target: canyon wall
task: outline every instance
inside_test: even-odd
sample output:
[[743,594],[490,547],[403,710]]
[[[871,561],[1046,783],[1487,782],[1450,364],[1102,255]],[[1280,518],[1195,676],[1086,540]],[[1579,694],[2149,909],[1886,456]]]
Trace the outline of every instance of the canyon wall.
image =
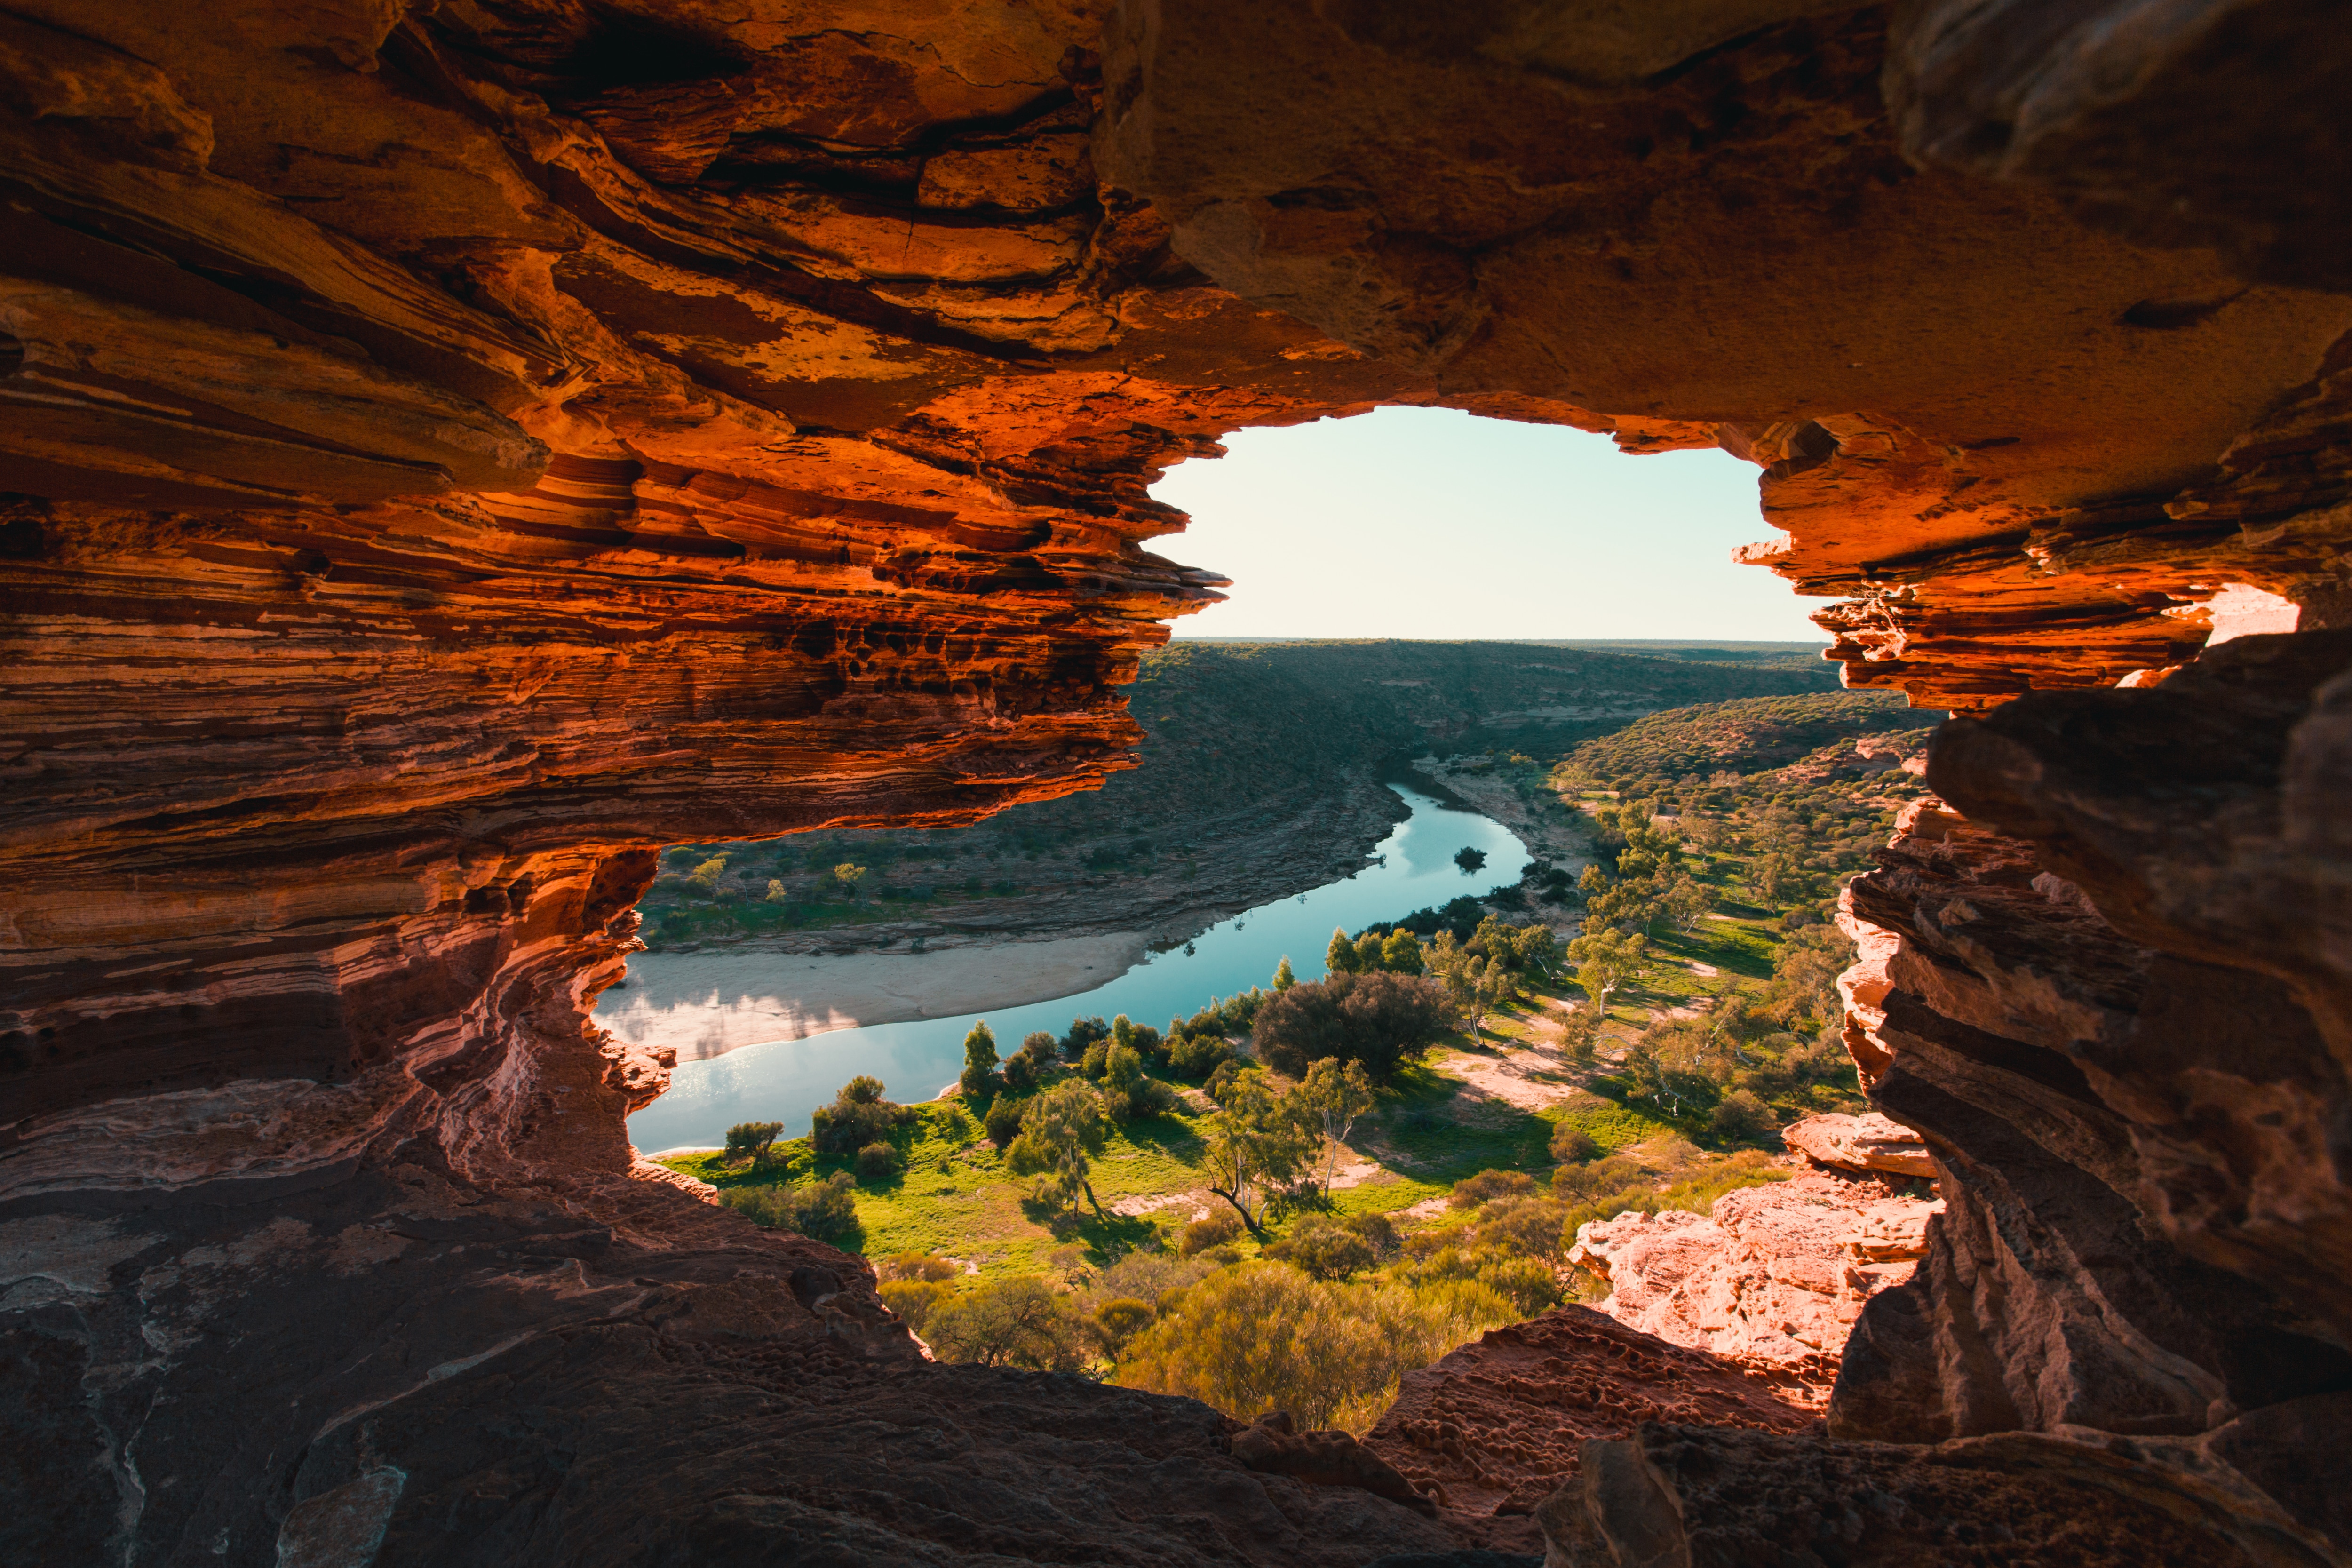
[[1128,766],[1134,659],[1222,583],[1144,548],[1182,524],[1146,487],[1229,430],[1416,402],[1612,432],[1630,452],[1718,446],[1757,464],[1774,542],[1746,552],[1815,596],[1848,679],[1958,711],[1930,762],[1937,791],[1855,890],[1850,1044],[1874,1097],[1935,1152],[1948,1204],[1916,1279],[1867,1307],[1820,1436],[1657,1426],[1587,1447],[1581,1480],[1538,1510],[1559,1562],[1755,1561],[1756,1542],[1841,1542],[1822,1561],[1911,1560],[1984,1511],[2044,1562],[2095,1561],[2159,1516],[2203,1562],[2336,1561],[2349,1548],[2335,1438],[2352,1408],[2352,992],[2347,984],[2345,542],[2352,533],[2352,311],[2344,179],[2352,44],[2317,0],[1560,7],[1496,0],[1435,10],[1354,0],[702,5],[695,0],[233,0],[193,15],[117,0],[10,0],[0,16],[0,1363],[8,1366],[9,1555],[26,1561],[642,1563],[907,1555],[1354,1563],[1449,1538],[1443,1521],[1372,1495],[1248,1472],[1197,1405],[929,1365],[843,1256],[747,1230],[632,1161],[622,1121],[666,1076],[588,1026],[585,1007],[619,973],[660,845],[856,825],[950,825]]

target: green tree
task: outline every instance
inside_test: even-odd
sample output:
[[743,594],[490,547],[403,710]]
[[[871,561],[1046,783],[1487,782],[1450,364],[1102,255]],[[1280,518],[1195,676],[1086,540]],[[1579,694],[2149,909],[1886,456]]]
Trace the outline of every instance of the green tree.
[[1289,957],[1286,954],[1281,957],[1273,979],[1272,987],[1276,992],[1286,991],[1297,982]]
[[1226,1088],[1221,1110],[1209,1118],[1205,1132],[1206,1153],[1202,1167],[1211,1191],[1226,1201],[1254,1235],[1264,1237],[1260,1215],[1274,1189],[1298,1175],[1312,1154],[1314,1142],[1268,1086],[1263,1069],[1250,1068],[1239,1072]]
[[1292,1094],[1300,1121],[1321,1126],[1325,1156],[1320,1185],[1328,1199],[1340,1151],[1356,1118],[1375,1103],[1370,1081],[1360,1062],[1328,1058],[1314,1063]]
[[861,881],[866,874],[866,868],[850,862],[842,862],[833,867],[831,874],[834,882],[846,897],[855,898]]
[[1332,974],[1358,973],[1359,960],[1356,947],[1342,929],[1335,928],[1326,953],[1327,971]]
[[767,889],[764,901],[776,904],[782,904],[787,901],[788,897],[784,885],[781,879],[770,879],[767,884]]
[[1410,975],[1423,974],[1424,967],[1423,952],[1419,939],[1413,931],[1404,927],[1398,927],[1391,931],[1381,947],[1381,967],[1391,972]]
[[1694,931],[1712,910],[1714,899],[1703,885],[1687,874],[1678,874],[1660,900],[1664,910],[1677,928],[1686,933]]
[[1035,1275],[1017,1275],[980,1281],[930,1308],[923,1335],[940,1360],[1042,1371],[1078,1371],[1086,1363],[1086,1332],[1071,1304]]
[[919,1121],[920,1112],[887,1100],[884,1083],[869,1075],[858,1075],[838,1091],[832,1105],[818,1108],[812,1115],[812,1147],[817,1153],[853,1154],[869,1143],[887,1140],[897,1129]]
[[740,1159],[749,1159],[755,1168],[765,1164],[772,1153],[773,1142],[783,1128],[781,1121],[748,1121],[732,1125],[727,1131],[722,1158],[729,1163]]
[[965,1067],[958,1082],[967,1099],[983,1100],[992,1096],[1003,1084],[998,1064],[1000,1059],[994,1037],[985,1020],[980,1020],[971,1028],[964,1040]]
[[1605,927],[1577,937],[1568,947],[1568,960],[1576,965],[1577,981],[1591,1000],[1596,1016],[1606,1011],[1610,996],[1643,970],[1647,940],[1638,934],[1628,934]]
[[1383,942],[1381,934],[1368,928],[1354,942],[1355,959],[1354,973],[1366,973],[1379,972],[1383,969]]
[[1021,1118],[1020,1131],[1008,1152],[1008,1163],[1016,1175],[1046,1174],[1037,1194],[1058,1212],[1074,1208],[1081,1195],[1099,1216],[1102,1209],[1091,1188],[1089,1155],[1100,1154],[1107,1138],[1108,1121],[1100,1095],[1083,1081],[1068,1079],[1027,1102]]
[[690,883],[706,895],[717,892],[719,880],[728,862],[729,856],[721,854],[704,860],[698,864],[688,879]]

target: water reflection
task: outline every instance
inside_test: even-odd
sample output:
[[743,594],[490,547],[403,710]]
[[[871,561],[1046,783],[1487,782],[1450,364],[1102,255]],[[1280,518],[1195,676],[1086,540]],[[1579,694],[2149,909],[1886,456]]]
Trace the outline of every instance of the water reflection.
[[[1007,1053],[1029,1030],[1064,1031],[1074,1016],[1125,1014],[1158,1026],[1210,1001],[1266,982],[1286,953],[1301,981],[1322,977],[1324,948],[1335,925],[1352,931],[1467,893],[1478,895],[1518,880],[1529,857],[1515,837],[1488,817],[1446,805],[1402,785],[1391,784],[1412,811],[1377,848],[1375,859],[1351,877],[1258,906],[1202,932],[1181,948],[1152,955],[1096,990],[1047,1002],[943,1017],[847,1028],[744,1047],[710,1060],[681,1062],[667,1093],[630,1120],[631,1140],[643,1151],[717,1144],[729,1125],[746,1120],[781,1120],[793,1136],[847,1079],[862,1071],[879,1077],[902,1100],[926,1100],[954,1082],[962,1067],[961,1041],[975,1018],[984,1016]],[[664,1016],[666,1027],[695,1026],[697,1007],[718,1015],[757,997],[804,1017],[824,1018],[826,963],[805,955],[745,952],[706,959],[699,970],[713,982],[706,998],[679,999]],[[614,1027],[642,998],[609,992],[598,1007],[599,1021]],[[1457,868],[1453,857],[1465,847],[1485,851],[1486,863],[1474,874]]]

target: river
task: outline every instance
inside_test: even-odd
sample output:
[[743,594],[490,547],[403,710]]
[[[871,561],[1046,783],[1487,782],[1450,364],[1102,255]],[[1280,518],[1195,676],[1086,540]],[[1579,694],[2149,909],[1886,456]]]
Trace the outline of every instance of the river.
[[[1125,1015],[1158,1027],[1217,998],[1267,983],[1284,954],[1302,982],[1324,976],[1323,953],[1335,926],[1353,931],[1465,894],[1480,895],[1519,879],[1529,856],[1501,824],[1392,784],[1412,812],[1376,848],[1373,859],[1352,876],[1254,908],[1202,931],[1185,947],[1150,955],[1103,986],[1055,1000],[959,1016],[855,1027],[741,1047],[712,1059],[681,1062],[667,1093],[629,1120],[632,1142],[646,1152],[719,1144],[729,1125],[748,1120],[780,1120],[793,1137],[804,1131],[811,1113],[859,1072],[880,1077],[901,1100],[925,1100],[953,1083],[963,1068],[962,1042],[973,1021],[984,1016],[1005,1055],[1034,1029],[1064,1033],[1073,1016]],[[800,955],[745,952],[721,960],[721,978],[706,998],[673,1002],[664,1015],[672,1028],[704,1008],[717,1020],[747,997],[776,991],[780,974],[814,1007],[822,1007],[823,967]],[[615,1023],[628,993],[609,991],[596,1008],[600,1023]],[[1465,873],[1453,858],[1465,847],[1485,852],[1484,868]]]

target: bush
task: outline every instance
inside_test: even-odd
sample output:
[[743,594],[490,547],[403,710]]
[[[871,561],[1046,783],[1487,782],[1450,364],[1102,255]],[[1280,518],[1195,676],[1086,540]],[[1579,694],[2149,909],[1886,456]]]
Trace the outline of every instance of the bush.
[[1229,1041],[1220,1036],[1210,1034],[1188,1034],[1175,1037],[1170,1052],[1170,1067],[1175,1072],[1187,1078],[1205,1078],[1223,1064],[1233,1059],[1235,1054]]
[[1564,1238],[1564,1226],[1568,1212],[1565,1205],[1554,1199],[1536,1197],[1508,1197],[1489,1202],[1480,1212],[1476,1233],[1481,1245],[1548,1260],[1559,1260],[1569,1244]]
[[1255,1262],[1215,1273],[1189,1289],[1157,1322],[1130,1340],[1117,1381],[1127,1385],[1190,1395],[1244,1420],[1275,1409],[1287,1410],[1301,1427],[1366,1431],[1392,1400],[1402,1373],[1427,1363],[1481,1330],[1517,1320],[1509,1302],[1489,1289],[1479,1300],[1460,1292],[1428,1303],[1394,1286],[1322,1283],[1282,1265]]
[[1372,1252],[1377,1261],[1384,1262],[1396,1257],[1401,1247],[1399,1234],[1387,1215],[1375,1213],[1365,1213],[1348,1216],[1340,1222],[1346,1229],[1363,1242]]
[[877,1142],[869,1143],[859,1149],[856,1157],[856,1170],[860,1179],[870,1180],[880,1179],[895,1173],[898,1167],[897,1152],[889,1144]]
[[1211,1248],[1225,1245],[1239,1237],[1244,1227],[1239,1215],[1229,1208],[1212,1208],[1206,1216],[1189,1223],[1181,1234],[1178,1247],[1179,1258],[1188,1258]]
[[1744,1088],[1735,1090],[1716,1106],[1710,1115],[1710,1126],[1718,1136],[1730,1141],[1743,1142],[1759,1137],[1771,1126],[1772,1117],[1768,1107],[1751,1091]]
[[1043,1371],[1074,1371],[1085,1366],[1087,1331],[1067,1299],[1054,1292],[1039,1276],[1010,1276],[973,1284],[940,1300],[929,1310],[924,1336],[940,1360]]
[[1374,1079],[1385,1080],[1403,1059],[1419,1055],[1453,1024],[1453,1010],[1440,984],[1431,978],[1378,972],[1360,974],[1338,974],[1321,982],[1298,984],[1268,997],[1258,1011],[1252,1034],[1255,1053],[1270,1066],[1292,1077],[1302,1076],[1309,1063],[1328,1058],[1360,1062]]
[[997,1149],[1002,1151],[1013,1142],[1019,1133],[1023,1103],[1007,1095],[999,1097],[989,1105],[983,1122],[985,1133]]
[[1367,1241],[1334,1220],[1318,1217],[1301,1222],[1288,1237],[1265,1248],[1265,1256],[1293,1265],[1318,1280],[1342,1280],[1373,1267],[1377,1260]]
[[719,1202],[763,1226],[792,1231],[820,1240],[843,1242],[862,1234],[854,1202],[855,1183],[847,1173],[836,1173],[824,1181],[801,1187],[740,1187],[721,1190]]
[[1056,1042],[1052,1035],[1036,1030],[1025,1036],[1019,1050],[1003,1063],[1003,1077],[1008,1091],[1017,1095],[1032,1093],[1045,1082],[1055,1059]]
[[1556,1163],[1564,1164],[1588,1163],[1600,1153],[1599,1145],[1591,1135],[1571,1122],[1562,1121],[1553,1130],[1549,1147],[1549,1157]]
[[889,1256],[877,1265],[877,1275],[883,1282],[906,1281],[940,1282],[957,1279],[963,1271],[952,1259],[919,1251],[907,1250]]
[[1058,1044],[1062,1055],[1073,1060],[1080,1059],[1093,1043],[1109,1038],[1110,1027],[1101,1017],[1074,1018],[1069,1030]]
[[912,1124],[919,1119],[919,1112],[885,1099],[885,1084],[870,1076],[860,1075],[843,1087],[831,1106],[818,1108],[812,1116],[812,1148],[819,1154],[851,1154],[868,1144],[887,1139],[896,1129]]
[[1150,1303],[1132,1298],[1117,1298],[1104,1302],[1095,1310],[1094,1321],[1107,1349],[1114,1357],[1135,1334],[1150,1326],[1157,1317],[1156,1310]]
[[764,1164],[771,1154],[773,1142],[783,1128],[780,1121],[752,1121],[735,1124],[728,1130],[722,1159],[729,1163],[749,1158],[755,1166]]
[[1474,1207],[1498,1196],[1532,1194],[1537,1185],[1531,1178],[1521,1173],[1489,1169],[1455,1184],[1447,1200],[1450,1206],[1459,1209]]
[[900,1316],[915,1334],[922,1335],[930,1313],[939,1302],[953,1293],[950,1287],[940,1281],[922,1279],[898,1279],[885,1282],[878,1287],[878,1293],[884,1304]]

